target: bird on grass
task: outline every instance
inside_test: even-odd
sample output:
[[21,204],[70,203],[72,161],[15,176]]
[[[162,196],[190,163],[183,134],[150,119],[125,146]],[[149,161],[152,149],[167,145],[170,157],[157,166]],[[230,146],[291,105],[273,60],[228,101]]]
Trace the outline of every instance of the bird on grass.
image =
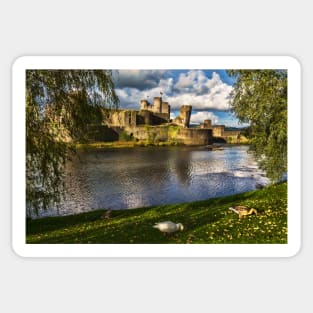
[[253,208],[249,208],[245,206],[233,206],[235,207],[231,207],[228,209],[238,214],[240,219],[241,219],[245,216],[253,214],[257,215],[257,210]]
[[177,224],[170,221],[164,221],[166,222],[161,222],[157,223],[152,227],[158,229],[163,233],[165,234],[168,233],[172,233],[178,231],[178,230],[183,231],[184,228],[182,224],[180,223]]

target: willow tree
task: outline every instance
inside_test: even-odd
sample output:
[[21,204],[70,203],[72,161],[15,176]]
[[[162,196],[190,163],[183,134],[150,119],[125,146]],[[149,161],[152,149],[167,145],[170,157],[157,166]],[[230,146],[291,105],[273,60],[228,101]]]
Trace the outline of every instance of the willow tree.
[[232,108],[238,118],[242,122],[250,124],[250,134],[252,143],[251,148],[254,152],[260,166],[267,174],[272,181],[276,181],[282,178],[283,174],[287,172],[287,72],[284,70],[228,70],[228,74],[235,78],[234,88],[232,94]]
[[64,165],[70,154],[71,148],[69,140],[80,140],[86,134],[87,126],[101,119],[101,108],[110,108],[118,106],[118,98],[115,93],[111,70],[26,70],[26,197],[28,212],[36,212],[40,209],[45,209],[49,206],[59,203],[64,187]]

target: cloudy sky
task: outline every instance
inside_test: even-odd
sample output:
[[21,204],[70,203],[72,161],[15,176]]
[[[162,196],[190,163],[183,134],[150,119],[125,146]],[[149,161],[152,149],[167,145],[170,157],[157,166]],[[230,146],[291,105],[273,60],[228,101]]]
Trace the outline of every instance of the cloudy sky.
[[196,124],[202,122],[206,119],[211,119],[214,124],[223,124],[227,126],[240,126],[236,118],[230,111],[230,94],[234,82],[227,74],[225,70],[118,70],[113,73],[114,77],[116,92],[120,100],[120,105],[122,108],[139,109],[139,104],[141,99],[146,99],[150,102],[153,102],[153,97],[158,97],[163,93],[162,98],[171,105],[171,118],[177,116],[181,105],[188,104],[192,106],[191,124]]

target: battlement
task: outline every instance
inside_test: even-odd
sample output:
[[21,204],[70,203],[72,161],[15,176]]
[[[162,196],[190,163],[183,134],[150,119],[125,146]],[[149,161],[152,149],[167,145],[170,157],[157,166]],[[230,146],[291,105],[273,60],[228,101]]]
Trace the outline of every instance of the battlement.
[[140,101],[140,110],[146,110],[156,113],[168,114],[168,119],[169,121],[170,111],[170,104],[169,106],[168,102],[164,102],[162,101],[162,97],[154,97],[153,100],[153,104],[149,103],[148,100],[143,99],[143,100]]
[[220,138],[222,138],[228,142],[229,141],[236,142],[240,142],[240,130],[231,130],[225,129],[225,125],[212,125],[212,121],[210,120],[203,120],[205,121],[201,124],[200,124],[199,128],[203,129],[207,129],[212,130],[212,133],[213,137]]
[[224,136],[225,126],[223,125],[215,125],[211,128],[213,128],[213,136],[216,137],[222,137]]
[[212,121],[208,119],[207,120],[203,120],[205,121],[201,124],[200,123],[200,128],[207,129],[212,129]]

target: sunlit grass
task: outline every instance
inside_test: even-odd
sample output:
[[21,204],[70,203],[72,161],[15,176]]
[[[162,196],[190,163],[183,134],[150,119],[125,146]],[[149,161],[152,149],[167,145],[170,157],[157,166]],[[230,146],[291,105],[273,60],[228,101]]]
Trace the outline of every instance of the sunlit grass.
[[[189,203],[125,210],[113,211],[111,218],[107,219],[102,218],[105,211],[101,210],[76,215],[61,217],[53,217],[27,221],[27,243],[154,243],[201,244],[228,243],[287,243],[287,182],[259,190],[232,196],[224,197]],[[168,220],[184,224],[184,230],[167,236],[152,227],[154,223]],[[258,215],[252,215],[239,219],[237,214],[229,210],[229,206],[243,205],[257,209]]]
[[169,146],[182,145],[184,144],[179,144],[175,142],[166,141],[162,142],[158,142],[152,143],[146,140],[141,140],[143,141],[125,141],[105,142],[83,143],[79,143],[75,145],[76,148],[80,150],[90,150],[108,148],[130,148],[139,147],[158,146]]

